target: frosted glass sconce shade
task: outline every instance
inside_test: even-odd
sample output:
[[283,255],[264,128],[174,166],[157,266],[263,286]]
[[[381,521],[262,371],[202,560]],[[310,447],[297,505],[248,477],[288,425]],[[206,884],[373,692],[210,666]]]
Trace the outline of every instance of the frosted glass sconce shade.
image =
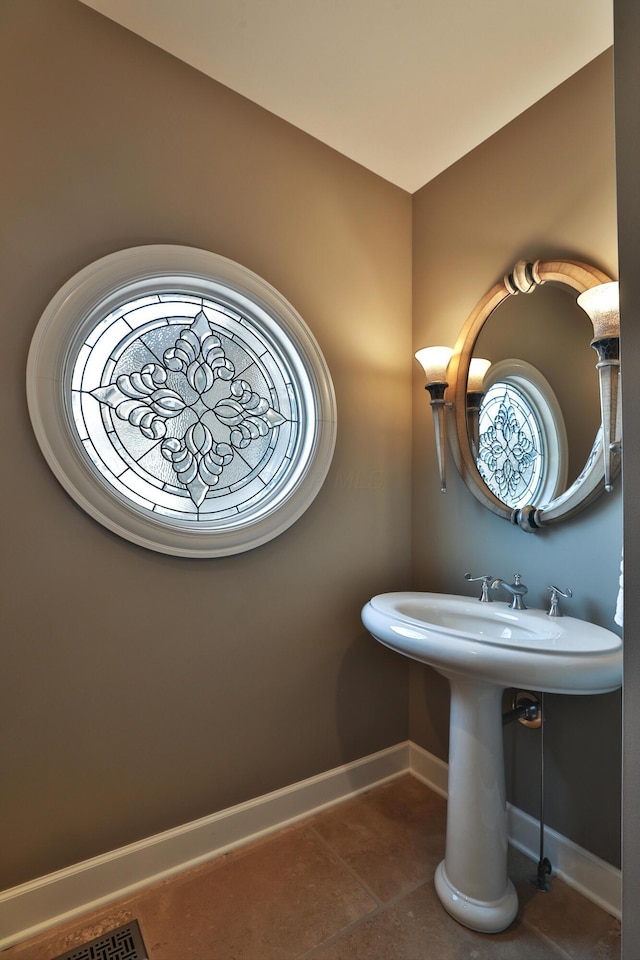
[[425,373],[427,386],[436,383],[447,383],[447,369],[449,361],[453,352],[452,348],[441,346],[423,348],[416,352],[415,357],[423,368]]
[[588,315],[593,325],[594,335],[591,345],[598,354],[599,361],[596,365],[599,377],[604,466],[604,485],[607,492],[612,491],[613,457],[620,454],[620,445],[616,440],[620,364],[619,357],[619,286],[617,282],[609,282],[592,287],[578,296],[577,303]]
[[594,341],[609,338],[619,338],[619,287],[618,282],[613,281],[608,283],[600,284],[585,291],[577,297],[577,303],[587,314],[591,320],[594,332]]

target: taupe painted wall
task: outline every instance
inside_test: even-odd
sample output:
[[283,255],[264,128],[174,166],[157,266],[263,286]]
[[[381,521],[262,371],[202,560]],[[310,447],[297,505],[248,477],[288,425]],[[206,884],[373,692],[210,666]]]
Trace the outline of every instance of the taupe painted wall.
[[[2,170],[2,433],[3,571],[2,630],[0,889],[286,785],[404,740],[408,734],[408,663],[377,645],[362,629],[358,612],[372,592],[406,587],[410,574],[411,197],[73,0],[4,0],[0,6]],[[189,561],[145,551],[109,533],[83,513],[62,490],[44,462],[31,431],[25,400],[25,364],[31,336],[47,302],[68,277],[101,255],[133,245],[166,242],[202,247],[241,262],[276,286],[305,318],[326,356],[338,393],[339,431],[333,467],[315,503],[291,529],[263,547],[232,558]]]
[[[521,258],[577,258],[593,263],[617,277],[616,210],[613,115],[612,56],[603,55],[417,193],[414,198],[414,347],[443,342],[452,346],[465,319],[480,297]],[[620,488],[576,519],[538,534],[527,534],[479,506],[451,468],[448,493],[440,495],[433,453],[431,415],[417,363],[414,372],[414,415],[413,582],[416,589],[470,593],[462,575],[467,571],[509,579],[516,570],[522,574],[532,607],[547,603],[547,584],[571,585],[575,597],[564,609],[613,629],[622,539]],[[547,697],[547,823],[612,864],[619,864],[620,826],[620,693],[596,697]],[[447,686],[434,672],[414,666],[411,679],[411,738],[443,758],[447,754]],[[505,735],[509,799],[533,815],[538,815],[539,734],[514,724]],[[580,390],[580,377],[569,353],[565,355],[566,374]],[[590,340],[588,321],[580,333]],[[597,372],[593,369],[593,391],[597,392]]]
[[640,595],[636,583],[640,560],[640,502],[637,479],[640,474],[640,426],[637,415],[640,391],[640,325],[637,320],[640,291],[638,225],[640,221],[640,70],[640,7],[635,0],[614,0],[616,120],[616,146],[619,212],[619,255],[620,259],[622,367],[624,380],[623,413],[624,448],[623,454],[624,494],[625,595],[624,710],[623,770],[624,774],[623,809],[623,907],[622,960],[635,960],[640,954],[640,912],[638,906],[640,891],[640,752],[638,745],[640,722],[640,648],[637,637],[637,626],[640,621]]

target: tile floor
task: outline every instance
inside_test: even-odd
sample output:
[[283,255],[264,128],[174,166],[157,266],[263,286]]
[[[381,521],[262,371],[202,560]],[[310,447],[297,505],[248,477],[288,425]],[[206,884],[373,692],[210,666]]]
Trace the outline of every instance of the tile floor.
[[613,960],[620,956],[620,923],[555,878],[550,893],[540,893],[528,882],[536,865],[512,850],[509,872],[519,892],[520,912],[511,927],[501,935],[479,935],[460,926],[445,913],[435,894],[431,878],[444,852],[446,802],[410,775],[404,776],[303,822],[55,930],[5,951],[1,960],[50,960],[137,918],[150,960],[485,960]]

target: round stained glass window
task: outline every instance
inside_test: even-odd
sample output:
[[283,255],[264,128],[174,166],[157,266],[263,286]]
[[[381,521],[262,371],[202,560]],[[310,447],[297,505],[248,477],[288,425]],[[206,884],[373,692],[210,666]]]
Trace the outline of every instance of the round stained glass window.
[[28,396],[34,430],[49,464],[71,495],[100,522],[138,544],[164,552],[189,556],[216,556],[247,550],[274,537],[296,520],[316,495],[329,468],[335,441],[335,400],[329,372],[315,340],[298,314],[272,287],[242,266],[207,252],[182,247],[154,246],[122,251],[89,266],[63,287],[44,313],[33,340],[28,367]]

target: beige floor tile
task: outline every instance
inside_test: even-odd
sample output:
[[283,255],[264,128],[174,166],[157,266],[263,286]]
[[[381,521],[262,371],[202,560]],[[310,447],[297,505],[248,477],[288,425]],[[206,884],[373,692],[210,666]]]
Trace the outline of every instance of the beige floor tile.
[[139,921],[150,960],[366,960],[618,960],[620,954],[620,924],[555,877],[549,894],[539,893],[530,883],[536,864],[511,849],[508,870],[518,890],[520,905],[517,921],[505,932],[491,937],[466,930],[446,914],[436,896],[432,880],[435,867],[444,854],[446,802],[409,775],[338,806],[311,819],[82,918],[1,954],[7,960],[50,960],[134,919]]
[[413,777],[407,776],[319,815],[313,822],[313,827],[339,856],[348,864],[382,902],[386,902],[420,882],[433,876],[437,865],[444,855],[446,824],[446,801],[434,793]]
[[169,884],[147,897],[138,898],[135,910],[151,960],[292,960],[336,934],[374,909],[376,904],[347,869],[333,858],[322,842],[307,828],[299,828],[251,849],[247,853],[189,879],[188,875],[179,883]]
[[447,915],[437,899],[431,884],[427,882],[376,916],[359,924],[357,928],[336,942],[314,951],[304,960],[561,960],[562,955],[525,925],[515,925],[504,934],[490,937],[467,930]]

